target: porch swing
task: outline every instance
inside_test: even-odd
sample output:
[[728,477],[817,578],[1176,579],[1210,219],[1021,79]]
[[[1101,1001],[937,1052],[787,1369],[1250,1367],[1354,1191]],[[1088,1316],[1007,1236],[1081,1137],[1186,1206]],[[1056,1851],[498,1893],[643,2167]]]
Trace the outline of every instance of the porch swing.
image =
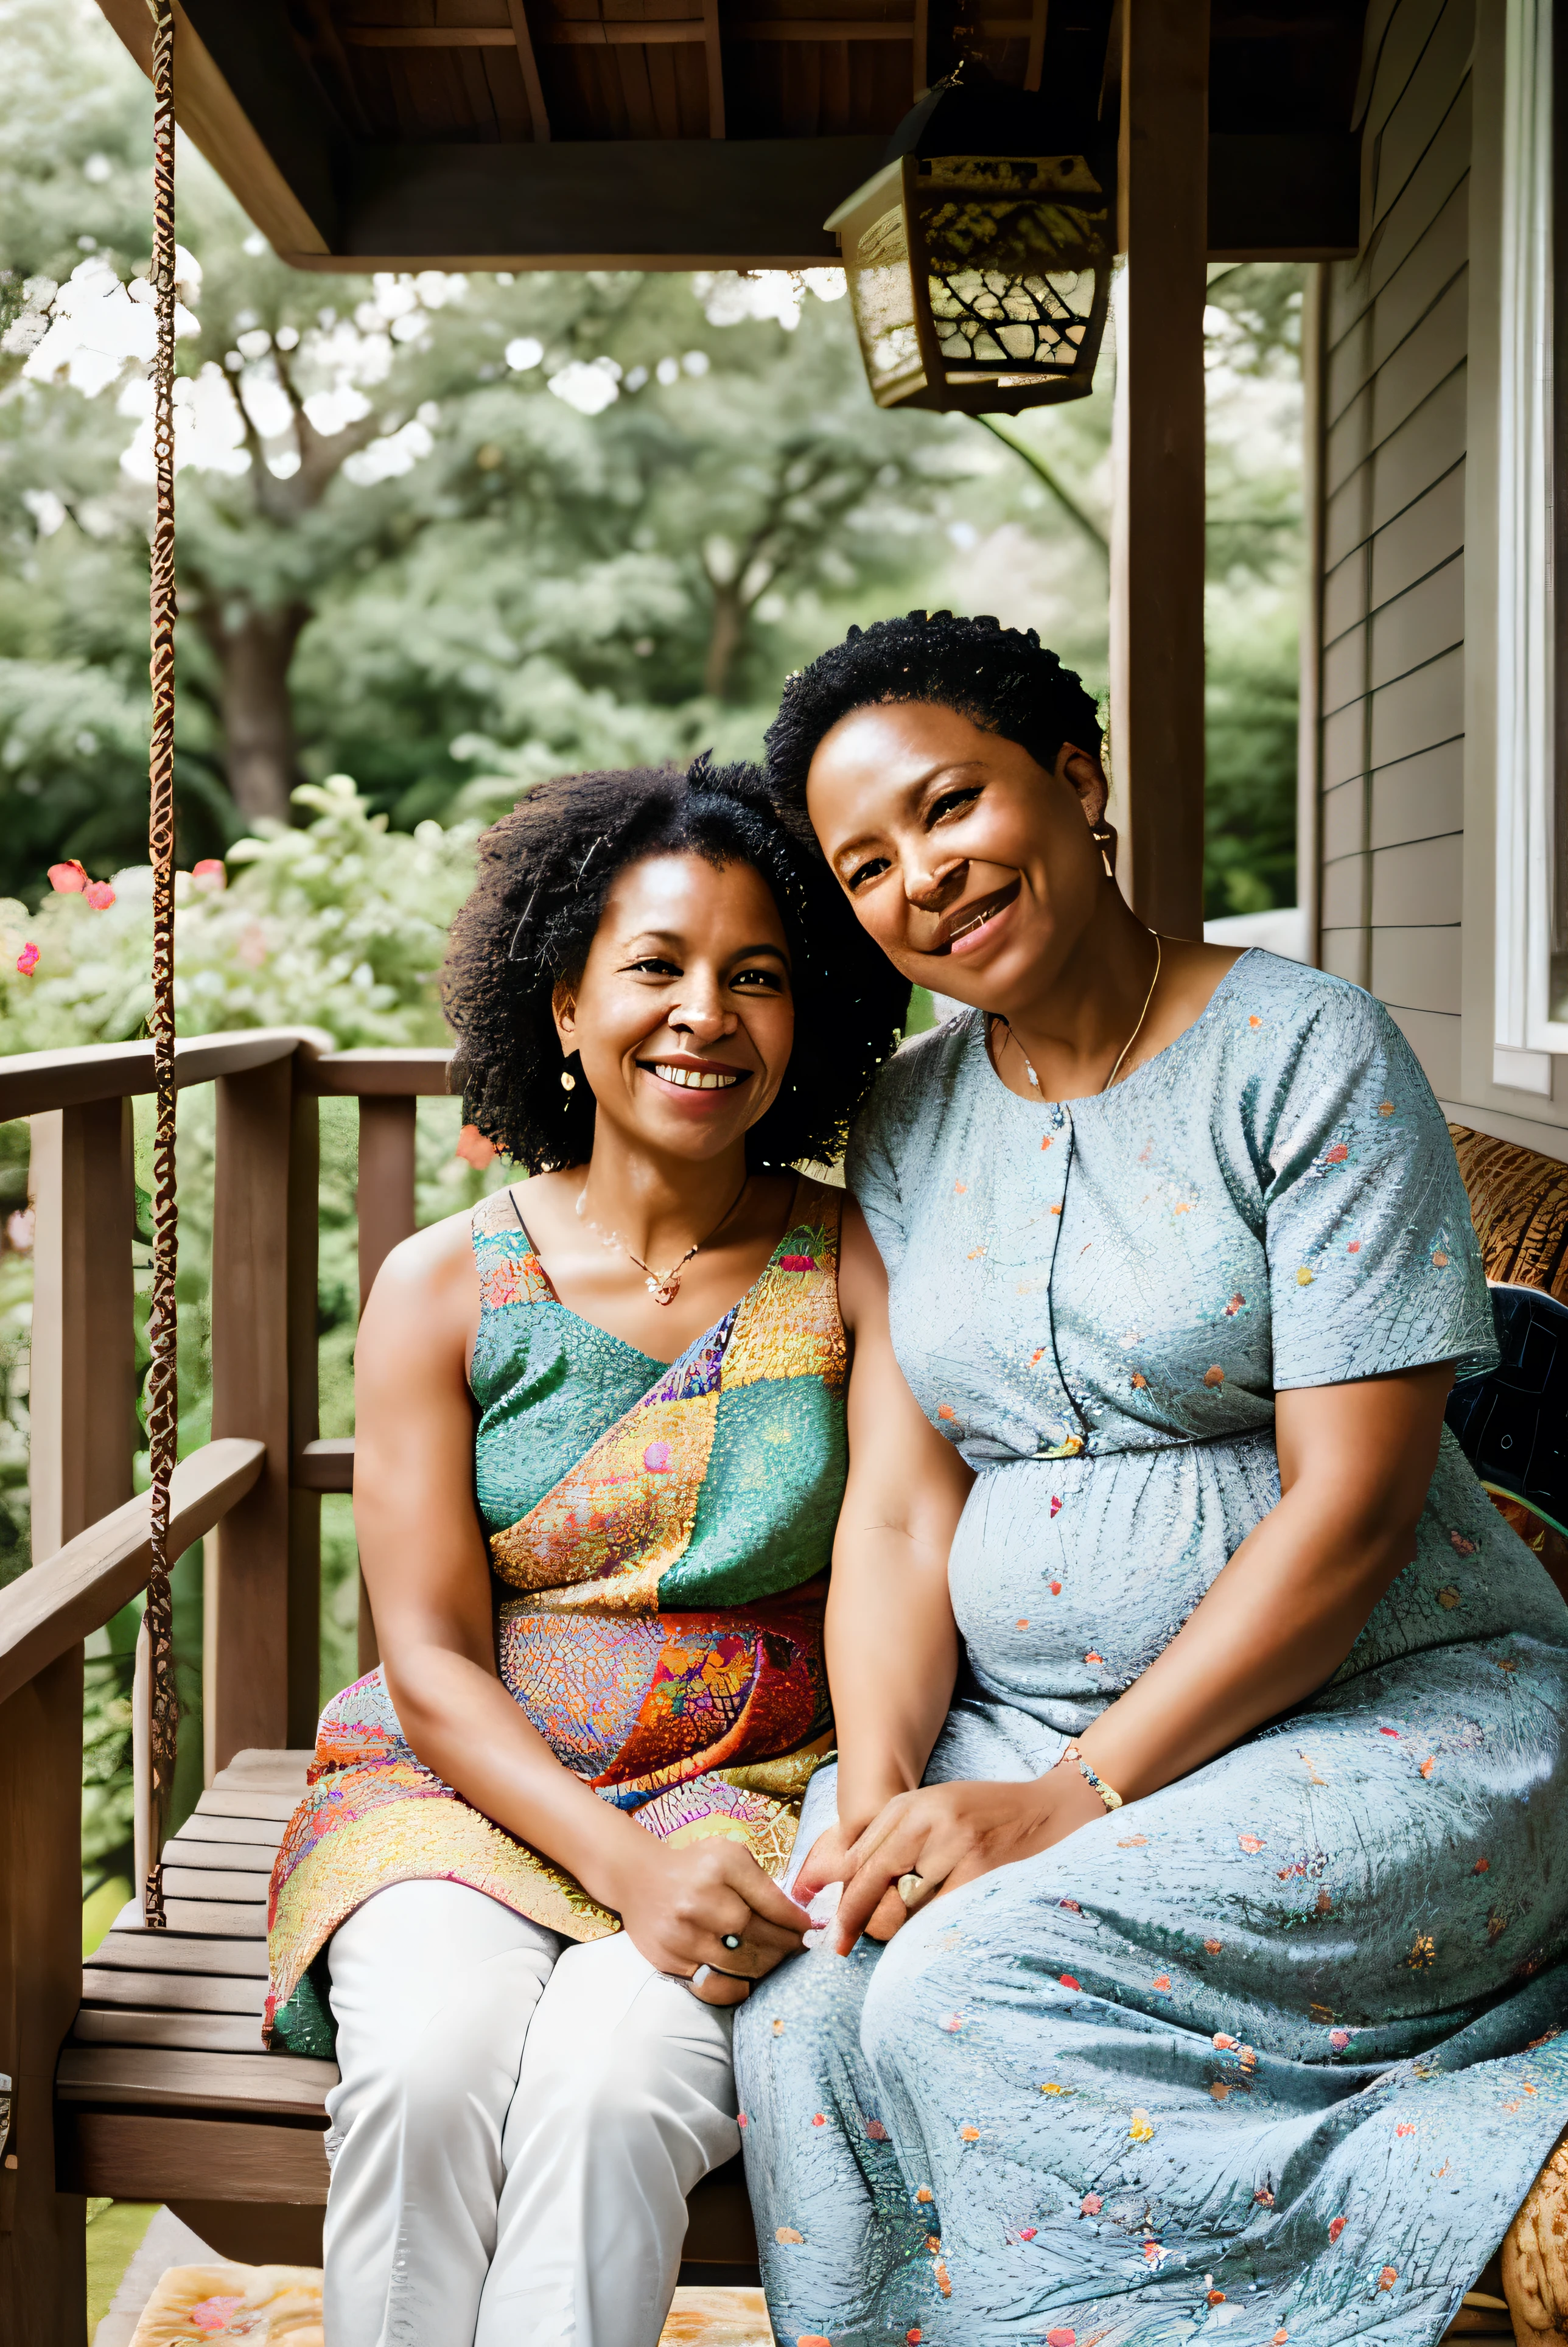
[[[175,583],[173,407],[175,293],[174,87],[175,19],[172,0],[147,0],[153,21],[155,357],[153,365],[156,507],[150,578],[152,705],[149,830],[153,909],[151,1041],[156,1100],[152,1267],[146,1409],[150,1469],[150,1542],[133,1697],[137,1893],[83,1969],[81,2003],[54,2076],[56,2176],[59,2191],[166,2203],[221,2257],[251,2262],[319,2263],[328,2172],[323,2146],[325,2096],[339,2075],[331,2061],[263,2052],[259,2033],[268,1973],[266,1932],[268,1882],[284,1827],[304,1792],[309,1749],[242,1749],[212,1774],[188,1821],[165,1843],[173,1795],[178,1729],[169,1564],[188,1513],[173,1486],[178,1451],[173,943],[175,814],[173,773]],[[693,2192],[681,2280],[712,2286],[757,2284],[756,2246],[739,2158]],[[295,1488],[351,1489],[353,1444],[311,1442]],[[366,1290],[366,1225],[377,1207],[367,1188],[362,1123],[361,1274]],[[412,1100],[384,1099],[374,1107],[407,1112],[408,1171],[412,1166]],[[362,1590],[361,1668],[375,1659]],[[254,1455],[237,1479],[241,1494],[258,1470]],[[210,1447],[260,1452],[256,1442]],[[372,1266],[386,1246],[371,1241]]]

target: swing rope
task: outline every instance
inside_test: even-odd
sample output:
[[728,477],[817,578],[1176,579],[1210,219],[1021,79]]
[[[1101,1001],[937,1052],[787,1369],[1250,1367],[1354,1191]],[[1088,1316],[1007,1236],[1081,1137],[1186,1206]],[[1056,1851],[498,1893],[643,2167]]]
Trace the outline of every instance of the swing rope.
[[145,1613],[151,1664],[151,1790],[148,1874],[141,1891],[147,1928],[165,1930],[162,1852],[172,1798],[178,1737],[169,1553],[170,1483],[178,1452],[176,1103],[174,1053],[174,635],[176,616],[173,412],[175,297],[174,28],[172,0],[148,0],[152,17],[154,233],[151,272],[157,330],[152,375],[156,506],[150,567],[150,671],[152,710],[149,763],[149,849],[153,877],[151,1038],[154,1049],[156,1120],[153,1169],[153,1272],[148,1330],[150,1357],[145,1396],[150,1471],[150,1553]]

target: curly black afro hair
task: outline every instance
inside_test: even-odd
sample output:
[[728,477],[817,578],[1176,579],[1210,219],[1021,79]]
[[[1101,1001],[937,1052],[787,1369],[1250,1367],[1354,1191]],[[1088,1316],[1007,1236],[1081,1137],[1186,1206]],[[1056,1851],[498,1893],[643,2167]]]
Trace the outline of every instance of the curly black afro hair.
[[1040,644],[1035,632],[1004,630],[994,617],[958,618],[947,611],[913,613],[849,630],[845,640],[787,680],[779,711],[765,737],[768,774],[788,807],[803,808],[810,763],[823,738],[840,719],[863,706],[897,702],[928,702],[950,708],[978,725],[1019,743],[1045,769],[1051,768],[1064,741],[1098,755],[1102,739],[1095,703],[1076,674]]
[[441,982],[443,1008],[457,1037],[452,1083],[463,1092],[465,1116],[504,1153],[533,1172],[585,1162],[591,1152],[596,1103],[585,1082],[565,1092],[551,1001],[556,985],[580,974],[612,880],[624,867],[651,855],[685,851],[719,866],[743,863],[758,872],[775,900],[790,951],[796,1020],[794,1049],[778,1097],[748,1135],[748,1162],[757,1168],[836,1158],[876,1073],[907,1018],[909,989],[854,921],[842,893],[753,766],[714,767],[702,757],[683,774],[672,768],[593,772],[543,781],[478,841],[478,883],[453,923]]

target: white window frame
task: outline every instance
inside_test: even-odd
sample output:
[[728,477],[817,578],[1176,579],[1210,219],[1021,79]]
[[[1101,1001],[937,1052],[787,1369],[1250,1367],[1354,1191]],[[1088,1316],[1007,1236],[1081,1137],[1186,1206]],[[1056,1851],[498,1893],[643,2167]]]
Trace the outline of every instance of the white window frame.
[[1494,1081],[1549,1095],[1552,1054],[1568,1054],[1568,1021],[1550,1018],[1551,879],[1554,815],[1555,713],[1553,569],[1553,0],[1507,0],[1502,154],[1498,513],[1499,597],[1497,647],[1497,900]]

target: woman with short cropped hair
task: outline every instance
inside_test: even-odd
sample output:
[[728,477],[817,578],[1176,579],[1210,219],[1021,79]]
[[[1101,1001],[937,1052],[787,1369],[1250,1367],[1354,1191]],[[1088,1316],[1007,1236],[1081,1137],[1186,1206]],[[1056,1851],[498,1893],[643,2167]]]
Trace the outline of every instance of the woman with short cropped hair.
[[795,1897],[844,1882],[832,1952],[791,1958],[743,2010],[735,2039],[749,2167],[775,2330],[801,2347],[1170,2343],[1224,2329],[1230,2347],[1439,2337],[1568,2122],[1568,2062],[1556,2041],[1568,1980],[1568,1611],[1541,1566],[1493,1509],[1442,1419],[1450,1386],[1498,1358],[1468,1204],[1440,1111],[1399,1026],[1369,994],[1315,969],[1151,934],[1117,889],[1094,703],[1032,635],[923,612],[852,636],[792,681],[767,743],[775,786],[809,820],[848,906],[901,976],[968,1006],[891,1061],[856,1129],[847,1174],[886,1266],[896,1358],[970,1482],[948,1558],[907,1522],[912,1477],[889,1441],[856,1450],[837,1538],[825,1635],[840,1758],[807,1795]]

